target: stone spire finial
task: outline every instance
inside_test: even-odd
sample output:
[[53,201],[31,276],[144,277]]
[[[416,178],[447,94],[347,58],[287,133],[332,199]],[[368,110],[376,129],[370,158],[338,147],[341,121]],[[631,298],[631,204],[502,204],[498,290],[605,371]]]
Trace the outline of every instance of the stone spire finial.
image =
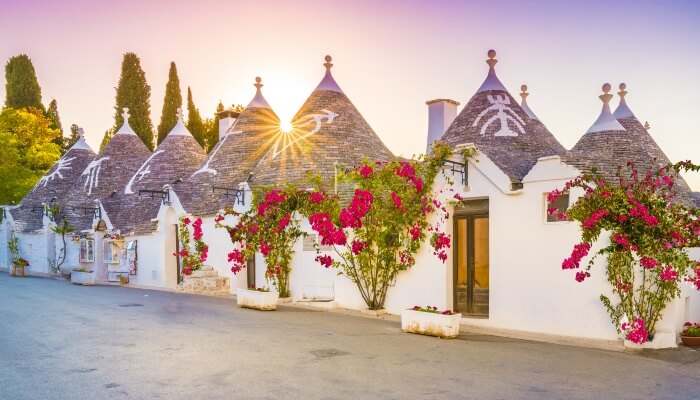
[[625,96],[627,95],[626,87],[626,83],[620,83],[619,86],[620,91],[617,93],[620,97],[620,101],[618,106],[614,113],[615,118],[619,119],[630,118],[635,117],[631,110],[628,106],[626,102]]
[[626,84],[624,83],[620,83],[619,87],[620,91],[619,90],[618,94],[621,98],[621,101],[625,102],[625,97],[628,92],[626,90]]
[[526,100],[529,95],[527,91],[528,89],[527,85],[523,84],[522,86],[521,84],[521,91],[520,96],[522,100],[521,101],[521,107],[530,118],[536,120],[538,119],[536,115],[534,113],[529,107]]
[[325,58],[325,63],[323,64],[329,72],[333,65],[332,62],[332,58],[330,55],[326,55]]
[[613,95],[609,93],[612,87],[609,83],[605,83],[602,87],[603,94],[599,96],[599,97],[603,103],[601,113],[598,118],[586,133],[591,133],[605,131],[625,131],[624,127],[621,125],[613,115],[610,109],[610,100],[612,99]]
[[79,127],[78,126],[77,131],[79,139],[84,139],[84,132],[83,128]]
[[645,122],[644,126],[645,130],[649,131],[651,128],[651,127],[648,121],[645,121]]
[[128,121],[130,117],[129,110],[128,106],[123,108],[122,116],[124,120],[124,124],[128,124]]
[[255,80],[256,83],[254,85],[258,91],[264,86],[261,82],[261,77],[256,77]]
[[489,66],[490,69],[494,69],[495,64],[498,62],[495,58],[496,56],[496,51],[492,49],[487,52],[488,60],[486,60],[486,62]]
[[177,116],[177,120],[180,122],[184,123],[184,120],[183,111],[181,107],[179,107],[176,114]]
[[613,96],[613,95],[609,94],[610,90],[611,90],[611,86],[609,83],[605,83],[602,87],[603,94],[599,96],[599,97],[604,104],[604,105],[609,106],[609,103]]

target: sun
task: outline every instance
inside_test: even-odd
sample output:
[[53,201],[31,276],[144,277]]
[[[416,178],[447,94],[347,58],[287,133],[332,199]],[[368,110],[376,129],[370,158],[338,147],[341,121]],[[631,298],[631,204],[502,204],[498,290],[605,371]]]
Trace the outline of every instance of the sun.
[[280,122],[280,130],[285,133],[288,133],[292,131],[292,125],[291,121],[284,120]]

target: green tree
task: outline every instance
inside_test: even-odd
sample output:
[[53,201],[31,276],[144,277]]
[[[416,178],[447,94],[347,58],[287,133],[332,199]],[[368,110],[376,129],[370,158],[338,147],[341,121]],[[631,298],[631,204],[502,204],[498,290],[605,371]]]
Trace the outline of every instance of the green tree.
[[0,158],[0,188],[0,204],[8,204],[13,201],[18,203],[46,172],[60,157],[60,147],[54,142],[59,135],[58,130],[51,128],[51,122],[45,117],[41,111],[34,109],[24,109],[20,110],[5,108],[0,114],[0,146],[3,150],[3,154]]
[[50,127],[59,131],[59,137],[55,141],[56,144],[60,146],[62,154],[66,152],[68,148],[66,146],[67,142],[63,136],[63,132],[57,105],[57,101],[54,99],[52,99],[46,112],[46,117],[51,123]]
[[20,54],[9,59],[5,67],[6,83],[6,92],[5,107],[18,109],[31,107],[44,112],[45,110],[41,100],[41,89],[39,85],[34,67],[30,58],[24,54]]
[[213,119],[209,118],[205,119],[205,125],[207,129],[206,140],[206,145],[205,150],[208,154],[218,142],[219,138],[219,122],[220,118],[218,114],[224,110],[224,106],[220,100],[217,106],[215,117]]
[[[121,75],[116,90],[115,123],[113,130],[115,132],[120,128],[123,123],[122,111],[125,107],[129,109],[130,116],[129,121],[130,125],[135,132],[142,140],[147,147],[152,151],[154,147],[154,140],[153,125],[150,116],[150,101],[151,89],[146,80],[145,74],[140,65],[140,60],[136,54],[127,52],[124,56],[121,68]],[[107,141],[112,137],[106,135]]]
[[205,126],[198,109],[195,106],[193,101],[192,94],[190,87],[188,87],[188,94],[187,98],[188,106],[188,115],[187,128],[201,147],[206,149],[206,130]]
[[165,139],[166,135],[170,132],[177,122],[177,110],[182,107],[182,97],[179,78],[177,72],[176,64],[171,61],[169,73],[169,79],[166,85],[166,89],[160,123],[157,129],[158,135],[158,145]]
[[102,151],[112,138],[113,137],[115,132],[113,128],[110,129],[105,131],[103,138],[101,142],[99,151]]
[[76,124],[72,124],[70,128],[70,132],[71,132],[70,136],[66,138],[64,138],[64,147],[66,151],[72,147],[79,139],[79,126]]

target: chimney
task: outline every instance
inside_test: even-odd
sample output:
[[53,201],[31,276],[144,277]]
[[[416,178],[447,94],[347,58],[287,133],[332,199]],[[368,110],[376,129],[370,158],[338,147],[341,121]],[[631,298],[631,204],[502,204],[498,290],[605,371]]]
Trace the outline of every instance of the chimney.
[[231,109],[227,109],[216,114],[219,118],[219,125],[218,129],[219,135],[219,141],[226,134],[236,121],[239,115],[239,113]]
[[429,153],[432,149],[433,142],[440,139],[453,121],[457,115],[457,109],[460,104],[459,102],[449,99],[434,99],[436,100],[427,101],[429,112],[429,122],[426,153]]

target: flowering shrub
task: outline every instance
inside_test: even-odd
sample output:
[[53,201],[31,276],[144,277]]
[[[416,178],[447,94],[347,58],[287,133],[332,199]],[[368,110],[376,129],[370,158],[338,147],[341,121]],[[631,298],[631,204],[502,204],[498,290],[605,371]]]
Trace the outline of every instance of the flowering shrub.
[[630,341],[641,344],[653,337],[656,323],[667,304],[681,293],[680,283],[684,281],[692,282],[700,291],[700,263],[691,260],[684,248],[700,246],[700,211],[678,201],[676,179],[680,171],[699,171],[700,167],[686,161],[641,173],[630,162],[625,168],[619,167],[614,182],[609,182],[596,173],[586,174],[567,183],[563,191],[555,190],[548,195],[548,200],[553,201],[573,188],[581,189],[584,193],[568,211],[553,211],[560,215],[564,213],[571,219],[579,222],[582,230],[582,241],[574,246],[571,256],[562,261],[562,269],[580,269],[582,259],[588,255],[593,243],[597,241],[603,231],[610,232],[611,242],[595,254],[584,268],[576,272],[575,281],[582,282],[591,276],[590,270],[597,255],[604,255],[607,260],[607,278],[617,299],[615,303],[604,295],[600,297],[618,331]]
[[[230,209],[226,209],[224,214],[216,218],[217,227],[227,229],[232,242],[238,245],[229,255],[229,262],[234,263],[231,269],[234,274],[240,272],[246,265],[246,261],[258,252],[262,254],[266,261],[266,278],[272,281],[279,293],[280,297],[290,297],[289,286],[289,274],[291,270],[290,265],[293,254],[292,245],[305,234],[299,227],[298,220],[294,216],[297,209],[302,208],[307,201],[307,193],[299,190],[292,186],[288,186],[284,189],[264,188],[254,193],[252,206],[250,211],[246,213],[238,213]],[[236,226],[223,225],[224,215],[231,215],[238,219]]]
[[[208,256],[208,245],[202,240],[203,236],[203,232],[201,227],[203,219],[199,218],[193,221],[188,217],[181,217],[179,220],[179,237],[181,245],[181,251],[172,254],[181,257],[182,263],[182,274],[189,275],[194,271],[201,269]],[[189,226],[191,225],[193,230],[191,235],[195,245],[191,244]]]
[[[307,195],[306,208],[301,212],[308,217],[312,229],[319,234],[321,245],[331,246],[338,257],[334,258],[327,254],[317,256],[316,260],[325,268],[333,267],[356,284],[364,301],[370,309],[375,310],[383,308],[388,288],[394,283],[399,272],[409,269],[415,264],[415,255],[428,234],[434,254],[444,262],[451,242],[450,236],[442,231],[443,224],[449,216],[445,207],[431,190],[437,173],[441,170],[445,159],[453,153],[447,146],[437,143],[432,154],[412,161],[372,162],[366,159],[357,168],[341,168],[338,175],[339,184],[355,188],[348,202],[335,195],[329,195],[317,187],[315,192]],[[431,225],[428,221],[429,215],[436,212],[440,214],[439,222]]]
[[695,323],[687,322],[684,324],[684,328],[680,335],[680,336],[693,337],[700,337],[700,323]]
[[411,310],[416,311],[446,315],[452,315],[459,314],[459,311],[455,310],[453,311],[448,309],[441,311],[436,308],[438,307],[430,306],[423,307],[415,305]]

